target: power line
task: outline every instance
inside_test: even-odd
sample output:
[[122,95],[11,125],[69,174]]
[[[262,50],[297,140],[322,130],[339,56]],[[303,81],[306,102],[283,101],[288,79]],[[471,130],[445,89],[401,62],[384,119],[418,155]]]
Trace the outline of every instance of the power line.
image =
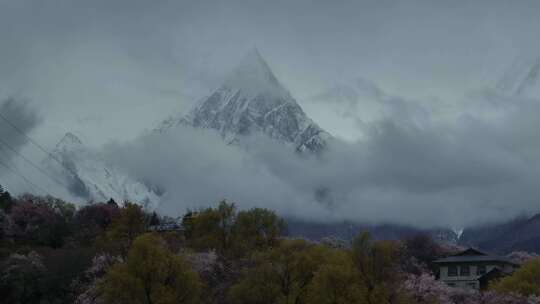
[[52,159],[59,164],[61,168],[69,173],[74,177],[76,177],[77,173],[64,166],[61,161],[56,158],[53,154],[46,149],[44,147],[29,136],[20,128],[1,113],[0,114],[0,119],[1,119],[23,136],[32,144],[47,155]]
[[[12,166],[10,166],[5,162],[1,161],[1,157],[0,159],[1,165],[6,168],[11,172],[21,178],[33,188],[33,190],[36,190],[49,194],[48,191],[44,190],[45,189],[32,182],[21,173],[22,172],[13,162]],[[0,151],[2,155],[6,158],[4,159],[9,160],[10,156],[5,151],[2,147],[0,147]]]
[[33,139],[26,135],[24,131],[23,131],[9,120],[1,113],[0,114],[0,119],[4,120],[5,122],[22,135],[29,141],[32,143],[45,153],[47,154],[51,154],[39,144],[33,140]]
[[45,170],[40,167],[23,155],[14,148],[11,145],[0,138],[0,143],[1,143],[14,153],[24,160],[37,170],[39,171],[50,179],[57,183],[61,186],[64,187],[69,188],[60,181],[57,179],[48,174]]
[[[20,128],[15,124],[10,121],[7,117],[0,113],[0,118],[4,121],[15,130],[19,133],[31,143],[39,149],[60,165],[60,168],[71,175],[74,178],[78,178],[78,174],[74,170],[70,168],[65,166],[55,155],[50,152],[36,141],[29,136]],[[67,187],[56,179],[50,176],[43,170],[36,165],[31,162],[23,156],[10,147],[10,149],[19,155],[24,159],[30,163],[37,169],[45,175],[54,180],[58,183],[63,187],[69,188],[69,186]],[[118,191],[118,190],[113,188],[113,190],[117,195],[122,196]]]
[[0,159],[0,165],[4,167],[8,170],[22,179],[33,188],[50,196],[52,196],[50,193],[32,182],[21,173],[16,170],[12,168],[8,165],[2,161]]

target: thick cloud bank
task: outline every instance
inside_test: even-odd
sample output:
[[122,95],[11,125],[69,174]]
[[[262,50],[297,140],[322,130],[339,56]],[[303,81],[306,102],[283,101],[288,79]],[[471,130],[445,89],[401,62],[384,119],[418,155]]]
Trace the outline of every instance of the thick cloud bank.
[[212,131],[180,127],[165,134],[149,134],[127,144],[111,144],[107,149],[110,160],[127,168],[138,177],[152,184],[162,186],[166,191],[161,211],[175,216],[187,208],[210,205],[223,198],[236,202],[242,207],[261,206],[275,209],[285,215],[321,221],[350,220],[362,222],[390,222],[420,226],[447,226],[460,227],[540,211],[538,200],[540,192],[537,182],[540,176],[540,122],[537,118],[540,111],[539,100],[510,97],[482,90],[461,101],[469,107],[443,119],[436,114],[425,116],[430,110],[419,107],[417,103],[411,110],[406,100],[379,94],[387,103],[381,102],[383,107],[398,107],[377,119],[362,124],[365,137],[356,143],[333,140],[326,152],[318,156],[297,155],[281,144],[262,138],[249,138],[243,147],[224,145],[220,137]]
[[[485,86],[510,90],[518,95],[529,84],[537,94],[540,87],[536,67],[540,46],[536,29],[540,27],[539,2],[490,0],[476,1],[340,1],[265,1],[261,0],[193,1],[102,0],[88,1],[0,0],[0,98],[21,94],[32,99],[45,121],[38,129],[34,112],[14,101],[0,104],[0,111],[10,117],[24,131],[50,151],[66,132],[76,133],[93,149],[107,141],[123,138],[129,142],[113,144],[106,148],[109,162],[123,166],[139,178],[166,190],[162,210],[174,216],[189,207],[210,205],[225,197],[244,207],[267,206],[287,215],[318,220],[394,221],[407,224],[464,226],[539,211],[539,99],[499,94],[493,91],[479,91],[462,98],[464,92]],[[180,129],[165,135],[146,135],[130,141],[171,113],[186,111],[193,102],[219,85],[224,74],[254,45],[260,49],[274,72],[312,119],[338,139],[319,158],[301,157],[261,137],[248,140],[245,147],[226,146],[212,131]],[[34,183],[59,197],[66,189],[14,155],[0,155]],[[45,155],[0,121],[0,137],[38,164]],[[35,191],[25,180],[1,170],[0,179],[13,192]],[[325,93],[320,91],[361,76],[383,86],[383,90],[365,79],[356,83],[352,91],[342,87]],[[510,67],[525,57],[524,73]]]
[[[33,108],[29,107],[27,102],[13,98],[0,101],[0,113],[3,117],[0,117],[0,140],[2,140],[2,150],[7,152],[5,154],[10,155],[15,152],[10,151],[7,145],[15,150],[18,150],[28,141],[23,134],[27,133],[36,127],[41,121],[40,117],[36,113]],[[5,156],[7,161],[8,156]]]
[[29,105],[29,101],[18,98],[9,98],[0,101],[0,182],[4,187],[8,187],[12,191],[39,191],[35,185],[33,185],[29,178],[33,172],[28,171],[28,166],[25,166],[20,155],[23,149],[28,142],[27,134],[29,134],[43,121],[34,108]]

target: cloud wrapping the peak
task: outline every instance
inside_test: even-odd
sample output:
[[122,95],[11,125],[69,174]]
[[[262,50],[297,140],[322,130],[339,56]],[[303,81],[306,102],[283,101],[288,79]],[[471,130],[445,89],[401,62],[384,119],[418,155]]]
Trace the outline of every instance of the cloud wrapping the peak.
[[[237,202],[242,209],[256,206],[275,209],[282,215],[316,221],[338,221],[347,220],[366,223],[388,222],[426,227],[435,226],[460,227],[507,219],[519,215],[540,212],[537,199],[540,195],[536,182],[540,176],[540,136],[536,131],[540,125],[534,114],[540,112],[540,103],[536,100],[496,95],[506,103],[499,107],[492,106],[494,96],[485,92],[470,100],[473,111],[459,113],[451,119],[420,119],[425,110],[411,111],[406,115],[399,115],[403,111],[391,111],[389,115],[365,124],[365,137],[355,143],[334,139],[322,155],[297,155],[289,147],[262,137],[253,137],[245,140],[242,146],[225,145],[220,137],[213,131],[179,127],[164,134],[149,134],[126,144],[111,144],[107,149],[109,159],[127,168],[138,177],[152,184],[161,185],[166,191],[161,211],[171,215],[178,215],[186,209],[212,205],[219,200],[226,199]],[[398,109],[403,106],[397,102],[390,105]]]
[[[371,0],[361,1],[278,1],[244,0],[219,1],[73,0],[0,0],[0,97],[20,94],[30,97],[44,116],[44,124],[36,129],[40,118],[29,108],[13,101],[0,104],[0,112],[6,114],[47,147],[52,147],[67,131],[79,134],[93,149],[110,140],[127,140],[106,146],[106,158],[142,180],[166,189],[162,211],[175,216],[191,207],[208,206],[225,197],[243,207],[264,206],[290,216],[323,221],[345,219],[372,222],[388,221],[425,226],[438,225],[460,226],[507,218],[523,213],[538,212],[540,165],[540,97],[517,97],[479,88],[496,84],[516,58],[538,59],[540,44],[535,29],[540,28],[539,1],[482,0],[478,1]],[[321,157],[301,157],[264,138],[250,138],[244,148],[224,145],[220,137],[208,130],[177,129],[168,135],[140,134],[171,113],[186,111],[193,102],[217,87],[246,50],[256,45],[277,77],[316,123],[338,137]],[[0,122],[0,137],[20,149],[26,141]],[[26,174],[45,189],[52,182],[34,171]],[[366,76],[349,87],[341,86],[341,80],[355,79],[360,74]],[[318,93],[337,83],[340,88],[328,95]],[[343,95],[340,102],[331,101],[332,94]]]

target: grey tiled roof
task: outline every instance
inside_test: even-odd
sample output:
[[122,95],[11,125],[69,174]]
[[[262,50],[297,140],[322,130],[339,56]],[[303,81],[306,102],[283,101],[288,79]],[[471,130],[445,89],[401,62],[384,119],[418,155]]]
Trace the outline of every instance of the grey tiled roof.
[[503,262],[505,263],[516,264],[507,258],[502,256],[484,255],[472,255],[470,256],[452,256],[440,259],[433,261],[436,263],[448,263],[469,262]]

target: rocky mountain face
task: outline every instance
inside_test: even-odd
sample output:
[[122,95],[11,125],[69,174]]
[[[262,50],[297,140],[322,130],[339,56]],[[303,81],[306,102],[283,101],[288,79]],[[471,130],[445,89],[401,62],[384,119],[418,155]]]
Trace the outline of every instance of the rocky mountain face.
[[295,237],[300,237],[318,241],[327,237],[331,237],[349,242],[360,233],[368,230],[373,238],[379,240],[397,240],[409,238],[419,235],[427,235],[437,242],[443,244],[456,244],[458,241],[458,235],[450,229],[440,228],[424,229],[416,228],[411,226],[394,224],[362,224],[349,222],[327,223],[318,223],[295,219],[287,219],[288,235]]
[[465,229],[460,239],[459,243],[463,245],[476,247],[488,251],[500,253],[508,253],[514,251],[526,251],[540,253],[540,213],[531,217],[522,217],[506,222]]
[[157,131],[164,132],[173,127],[184,125],[200,128],[215,129],[228,144],[240,143],[244,137],[252,135],[263,134],[271,138],[292,146],[298,151],[308,151],[317,152],[324,148],[331,136],[310,119],[291,95],[288,90],[283,87],[257,50],[252,50],[225,80],[223,84],[207,98],[198,103],[186,116],[172,117],[162,123]]
[[102,202],[107,201],[112,198],[119,203],[126,201],[135,202],[141,204],[150,209],[154,209],[158,205],[160,198],[158,194],[142,183],[133,179],[119,169],[108,164],[97,154],[93,152],[85,146],[79,138],[71,133],[67,133],[56,146],[49,158],[45,160],[46,167],[68,185],[68,190],[74,195],[88,201]]

